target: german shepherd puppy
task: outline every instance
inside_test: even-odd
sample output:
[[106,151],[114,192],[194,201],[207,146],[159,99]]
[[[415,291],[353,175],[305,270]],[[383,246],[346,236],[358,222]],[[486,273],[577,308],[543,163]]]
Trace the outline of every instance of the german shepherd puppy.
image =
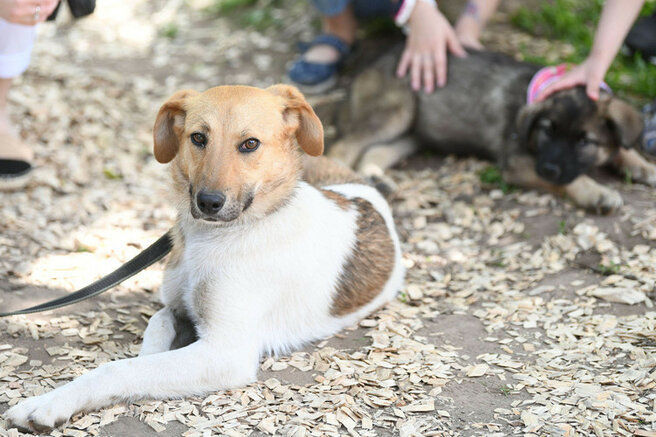
[[472,52],[465,58],[451,57],[449,61],[448,86],[431,94],[411,91],[407,79],[398,79],[394,72],[401,48],[395,48],[357,77],[351,87],[349,98],[339,116],[338,125],[343,136],[329,151],[328,155],[358,170],[368,176],[379,176],[384,170],[416,150],[419,145],[448,154],[472,154],[496,161],[501,168],[505,181],[525,188],[536,188],[567,195],[579,206],[604,213],[611,212],[623,204],[619,193],[596,182],[585,173],[594,167],[608,165],[634,181],[656,186],[656,166],[648,162],[633,149],[640,139],[643,128],[641,114],[627,103],[605,92],[598,101],[591,101],[580,87],[556,93],[542,102],[526,105],[527,88],[532,78],[541,67],[515,60],[505,55],[488,52]]

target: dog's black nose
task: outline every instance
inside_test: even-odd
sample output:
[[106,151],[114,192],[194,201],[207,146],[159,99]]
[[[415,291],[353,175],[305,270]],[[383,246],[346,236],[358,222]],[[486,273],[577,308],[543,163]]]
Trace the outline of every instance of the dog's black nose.
[[561,170],[559,166],[555,164],[549,162],[542,164],[541,169],[542,176],[549,180],[557,180],[561,174]]
[[197,205],[200,211],[208,215],[214,215],[220,211],[224,204],[226,199],[224,194],[220,192],[216,191],[202,191],[197,194]]

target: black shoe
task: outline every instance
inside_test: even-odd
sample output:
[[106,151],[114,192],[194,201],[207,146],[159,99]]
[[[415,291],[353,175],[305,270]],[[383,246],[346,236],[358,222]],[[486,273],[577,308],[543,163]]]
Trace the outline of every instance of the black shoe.
[[32,166],[29,162],[21,160],[9,159],[0,159],[0,192],[17,190],[23,188],[30,181]]
[[638,52],[648,61],[656,65],[656,12],[651,15],[652,16],[643,17],[636,21],[636,22],[626,37],[625,44],[631,52]]

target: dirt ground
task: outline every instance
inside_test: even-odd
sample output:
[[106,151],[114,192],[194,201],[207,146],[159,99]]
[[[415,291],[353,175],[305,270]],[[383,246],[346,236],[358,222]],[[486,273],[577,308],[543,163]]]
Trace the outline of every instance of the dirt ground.
[[[614,216],[590,215],[549,194],[518,190],[507,192],[481,183],[477,174],[490,164],[473,158],[442,157],[420,154],[389,173],[399,188],[392,201],[408,270],[406,286],[399,299],[351,329],[287,356],[264,358],[259,381],[244,388],[193,399],[134,403],[78,415],[51,435],[87,436],[314,435],[408,436],[431,435],[656,435],[656,316],[652,302],[656,281],[656,191],[601,171],[596,177],[623,193],[625,204]],[[74,23],[42,26],[30,70],[18,80],[11,96],[12,118],[20,124],[22,137],[35,146],[38,167],[35,182],[24,192],[0,193],[0,308],[23,307],[67,293],[112,270],[147,246],[171,226],[175,213],[167,197],[168,172],[151,157],[151,128],[158,106],[177,89],[241,83],[263,86],[280,81],[298,40],[312,36],[314,16],[305,2],[284,2],[285,10],[271,6],[269,13],[284,25],[257,31],[240,25],[238,20],[206,15],[201,0],[102,1],[93,17]],[[0,319],[0,414],[23,398],[47,391],[102,363],[136,355],[147,319],[160,307],[157,298],[162,262],[100,297],[55,312]],[[515,54],[521,44],[536,50],[568,50],[511,30],[502,11],[483,38],[490,48]],[[327,126],[328,139],[335,137],[334,111],[345,94],[343,88],[312,100]],[[350,76],[388,40],[378,36],[360,44],[361,61],[348,67]],[[0,417],[0,436],[18,436]]]

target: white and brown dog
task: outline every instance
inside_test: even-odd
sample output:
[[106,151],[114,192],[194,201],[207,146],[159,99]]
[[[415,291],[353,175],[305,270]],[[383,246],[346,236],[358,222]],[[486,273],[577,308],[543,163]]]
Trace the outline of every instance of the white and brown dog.
[[[150,319],[139,357],[108,363],[46,394],[26,400],[8,410],[6,416],[15,425],[34,429],[50,428],[68,420],[76,412],[141,398],[166,398],[188,396],[244,385],[256,379],[261,354],[286,352],[312,340],[329,336],[352,324],[394,297],[402,285],[404,276],[399,243],[388,204],[375,189],[361,183],[352,172],[318,156],[323,152],[323,127],[311,107],[294,87],[278,85],[265,89],[240,86],[217,87],[204,92],[177,91],[160,109],[154,127],[154,154],[159,163],[170,162],[179,211],[174,248],[167,265],[160,295],[165,306]],[[176,329],[186,323],[194,327],[195,341],[176,349]]]

